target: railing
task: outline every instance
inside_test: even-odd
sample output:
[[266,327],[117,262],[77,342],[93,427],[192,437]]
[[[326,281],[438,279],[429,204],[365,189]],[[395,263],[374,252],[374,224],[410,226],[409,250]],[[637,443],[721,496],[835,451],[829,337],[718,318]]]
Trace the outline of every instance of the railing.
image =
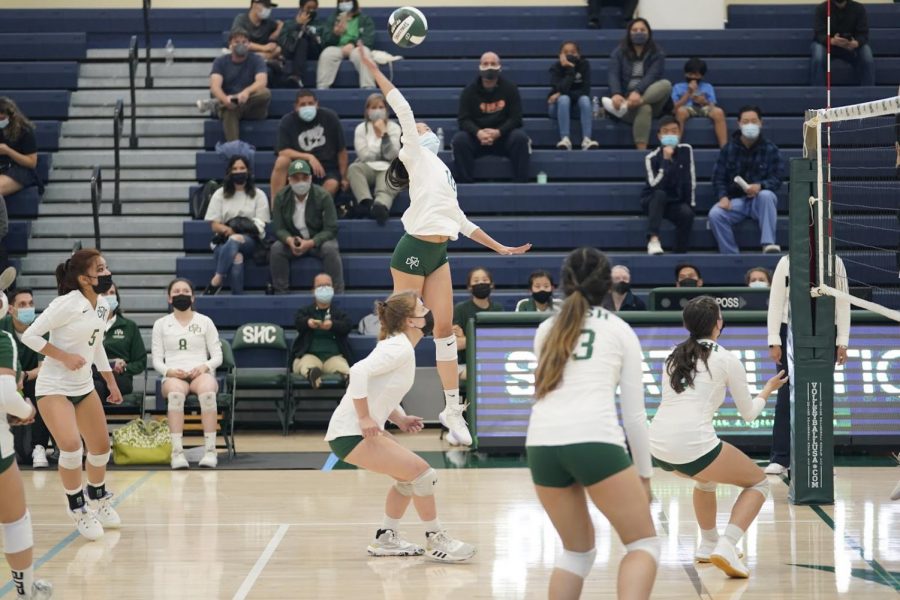
[[130,114],[130,126],[129,147],[133,149],[138,148],[138,138],[136,129],[136,74],[139,61],[137,35],[131,37],[129,47],[129,52],[128,56],[129,66],[130,94],[131,109]]
[[149,22],[151,4],[151,0],[143,0],[143,19],[146,55],[145,89],[151,89],[153,86],[153,80],[151,74],[151,49],[150,26],[150,20]]
[[100,207],[102,203],[102,175],[100,166],[94,166],[91,177],[91,199],[94,229],[95,247],[98,251],[101,249],[100,230]]
[[122,135],[122,128],[124,120],[124,104],[122,99],[118,99],[115,106],[114,115],[114,123],[113,127],[114,133],[114,187],[113,210],[113,215],[121,215],[120,184],[120,142]]

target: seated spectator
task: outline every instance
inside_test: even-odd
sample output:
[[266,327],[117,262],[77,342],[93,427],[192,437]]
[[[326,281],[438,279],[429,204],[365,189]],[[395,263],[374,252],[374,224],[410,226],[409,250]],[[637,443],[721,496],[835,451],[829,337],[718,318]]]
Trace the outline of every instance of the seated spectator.
[[14,101],[7,97],[0,96],[0,197],[8,197],[28,187],[35,186],[42,187],[36,169],[38,162],[38,152],[34,125],[20,110]]
[[173,312],[157,320],[153,325],[151,353],[153,367],[162,377],[161,394],[167,401],[167,418],[171,433],[172,451],[170,464],[172,469],[185,469],[189,467],[183,448],[184,406],[186,397],[190,394],[197,394],[200,406],[205,452],[199,463],[200,467],[213,468],[217,466],[216,442],[218,382],[214,373],[222,363],[223,357],[219,334],[211,319],[193,310],[194,292],[193,284],[188,279],[176,278],[167,287],[168,303],[172,306]]
[[267,87],[268,83],[267,67],[264,60],[256,54],[250,54],[247,33],[236,29],[229,34],[230,54],[217,57],[213,62],[210,78],[210,89],[212,100],[197,100],[197,107],[202,113],[214,110],[222,121],[226,142],[240,139],[240,120],[264,120],[268,115],[271,93]]
[[684,74],[686,81],[675,84],[672,90],[672,98],[675,108],[675,114],[683,133],[687,120],[696,117],[708,118],[713,122],[716,139],[719,147],[723,147],[727,142],[727,129],[725,111],[718,106],[714,88],[710,83],[703,81],[707,70],[707,65],[702,59],[694,57],[689,59],[684,66]]
[[752,288],[770,288],[772,283],[770,271],[763,267],[756,267],[749,269],[745,275],[745,281],[746,285]]
[[[831,0],[831,58],[844,60],[852,64],[859,85],[872,86],[876,85],[875,63],[869,40],[869,28],[866,9],[862,3],[854,0]],[[810,86],[826,86],[827,39],[828,33],[827,0],[816,7],[814,27],[814,39],[811,45],[810,77]]]
[[544,270],[538,270],[531,273],[529,277],[529,288],[532,296],[518,301],[515,310],[517,312],[558,312],[559,306],[553,297],[553,293],[555,289],[550,273]]
[[362,214],[370,214],[380,225],[384,225],[388,219],[390,209],[399,190],[391,185],[387,178],[389,163],[399,155],[401,130],[399,124],[389,119],[384,96],[378,93],[368,96],[364,111],[364,121],[357,125],[354,135],[354,147],[358,158],[348,168],[348,177],[353,194]]
[[486,52],[481,57],[478,78],[464,89],[460,96],[458,117],[459,131],[453,136],[452,145],[457,182],[470,183],[474,181],[475,159],[487,154],[506,156],[512,161],[514,182],[527,182],[530,162],[530,141],[523,129],[521,97],[517,85],[501,75],[500,57],[495,52]]
[[372,18],[361,12],[358,0],[337,0],[337,10],[326,23],[322,36],[322,48],[317,67],[317,89],[328,89],[333,85],[343,59],[349,59],[359,74],[359,88],[375,88],[374,79],[369,71],[360,63],[360,53],[364,51],[371,59],[371,49],[375,40],[375,26]]
[[642,311],[646,310],[646,306],[644,302],[632,293],[630,284],[631,282],[630,270],[625,265],[614,265],[611,270],[611,287],[609,292],[603,302],[602,307],[612,312],[631,311]]
[[601,99],[607,114],[632,124],[634,142],[637,149],[646,149],[649,140],[652,118],[660,116],[671,101],[670,96],[672,88],[671,83],[663,78],[665,57],[663,49],[654,42],[649,22],[641,17],[630,22],[624,38],[611,54],[608,70],[608,80],[611,96]]
[[457,341],[458,355],[458,369],[461,380],[466,380],[466,329],[470,320],[478,313],[483,311],[496,312],[504,311],[503,306],[493,301],[490,296],[494,286],[491,273],[487,269],[478,267],[471,270],[467,278],[467,288],[471,294],[471,298],[455,305],[453,313],[453,325],[452,329]]
[[581,55],[578,45],[570,40],[562,43],[559,57],[550,69],[551,79],[551,89],[548,101],[550,118],[557,120],[560,138],[557,148],[571,150],[572,144],[570,137],[570,112],[573,104],[577,106],[582,135],[581,148],[585,150],[600,147],[592,138],[593,112],[590,82],[590,68],[588,60]]
[[259,55],[266,61],[278,61],[281,57],[282,51],[276,40],[281,32],[284,25],[282,21],[270,18],[273,7],[278,7],[270,0],[251,0],[250,9],[245,13],[238,14],[234,19],[231,27],[232,31],[238,30],[246,32],[249,42],[249,50]]
[[[107,321],[103,344],[117,384],[122,395],[134,393],[133,378],[146,370],[147,362],[147,352],[139,328],[135,322],[123,316],[119,291],[115,283],[105,295],[110,309]],[[105,407],[110,405],[105,401],[109,395],[108,386],[95,367],[93,370],[95,387]]]
[[660,255],[664,253],[658,234],[664,217],[676,226],[675,253],[683,253],[687,251],[694,219],[694,211],[696,182],[692,146],[680,142],[680,128],[678,122],[672,117],[668,115],[660,119],[658,135],[660,146],[645,157],[647,182],[642,192],[641,200],[642,210],[648,215],[647,252],[651,255]]
[[675,287],[703,287],[703,281],[699,267],[688,263],[681,263],[675,267],[676,282]]
[[[785,171],[784,160],[778,147],[761,134],[763,124],[761,110],[754,105],[741,108],[738,117],[739,131],[734,132],[728,144],[720,150],[719,156],[713,171],[712,181],[719,201],[709,212],[709,223],[721,254],[738,254],[739,250],[734,237],[733,227],[748,218],[758,222],[760,227],[760,245],[764,253],[777,253],[782,250],[776,243],[777,209],[778,202],[776,192],[781,187],[783,175]],[[740,184],[735,178],[742,178]]]
[[256,187],[248,160],[241,156],[234,156],[228,161],[223,186],[214,192],[210,200],[204,219],[210,222],[213,233],[214,256],[216,261],[216,271],[203,295],[216,295],[230,277],[232,295],[244,294],[244,262],[252,257],[265,233],[265,224],[271,220],[268,199],[263,191]]
[[588,28],[600,28],[603,21],[603,13],[608,11],[608,9],[621,9],[619,20],[626,22],[631,21],[638,4],[638,0],[588,0]]
[[0,273],[9,266],[8,253],[4,241],[9,231],[9,221],[5,198],[0,194]]
[[352,325],[346,314],[339,308],[331,304],[335,292],[331,277],[325,273],[320,273],[315,278],[313,284],[314,303],[298,310],[295,319],[295,324],[298,334],[292,349],[292,372],[308,379],[312,387],[316,389],[320,387],[322,374],[340,374],[345,380],[349,375],[352,356],[348,338]]
[[358,326],[358,330],[361,335],[372,336],[378,337],[380,335],[381,327],[381,323],[377,313],[377,304],[373,312],[367,315],[360,320]]
[[343,271],[337,238],[337,219],[333,201],[323,188],[312,183],[311,168],[304,160],[294,160],[288,171],[290,185],[282,189],[274,199],[273,224],[276,240],[270,251],[270,265],[273,291],[277,294],[288,293],[290,284],[290,261],[308,254],[322,260],[324,270],[334,282],[334,288],[337,293],[344,293]]
[[275,151],[277,156],[271,178],[271,193],[274,198],[286,184],[287,172],[291,162],[301,158],[309,164],[314,176],[313,183],[322,186],[333,199],[339,191],[345,191],[350,187],[347,179],[348,159],[343,130],[338,115],[331,109],[320,107],[316,96],[311,90],[300,90],[297,95],[294,110],[283,116],[279,124]]
[[278,44],[282,51],[282,55],[289,61],[289,79],[299,87],[304,87],[302,78],[309,60],[315,60],[319,57],[322,46],[322,35],[324,31],[324,21],[318,18],[318,0],[301,0],[297,14],[293,20],[285,22],[278,38]]

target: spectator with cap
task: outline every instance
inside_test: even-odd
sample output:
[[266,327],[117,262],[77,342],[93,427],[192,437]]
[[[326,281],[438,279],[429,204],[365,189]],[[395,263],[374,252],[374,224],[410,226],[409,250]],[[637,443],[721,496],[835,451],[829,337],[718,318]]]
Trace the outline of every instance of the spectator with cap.
[[270,250],[270,265],[273,291],[277,294],[288,293],[290,285],[290,264],[292,260],[305,256],[313,256],[322,260],[325,273],[330,275],[335,293],[344,293],[344,277],[337,237],[338,228],[335,207],[330,195],[320,186],[312,183],[312,170],[306,161],[299,159],[292,162],[288,170],[289,185],[283,188],[274,199],[273,226],[277,240]]
[[323,49],[320,55],[317,68],[317,88],[322,89],[330,88],[334,82],[343,59],[349,59],[359,74],[359,88],[375,88],[375,81],[368,69],[361,64],[360,54],[364,53],[371,58],[371,50],[375,41],[375,25],[371,17],[361,11],[358,0],[337,0],[337,10],[326,23],[322,37]]
[[681,263],[676,266],[675,271],[676,280],[675,287],[703,287],[703,281],[699,267],[688,263]]
[[292,371],[308,379],[312,387],[316,389],[320,387],[322,374],[338,374],[345,379],[349,376],[352,357],[349,341],[349,335],[352,325],[348,316],[338,307],[334,306],[332,302],[335,292],[331,277],[326,273],[320,273],[314,278],[313,287],[314,302],[298,311],[295,318],[295,324],[298,334],[292,348]]
[[300,0],[298,12],[293,20],[285,22],[278,38],[278,43],[282,50],[283,55],[289,62],[289,77],[299,88],[304,86],[302,78],[309,60],[315,60],[320,56],[322,45],[322,36],[325,26],[323,20],[318,17],[318,0]]
[[852,66],[859,85],[872,86],[876,84],[875,63],[869,40],[870,32],[866,8],[863,3],[853,0],[827,0],[816,7],[814,22],[814,37],[811,47],[811,54],[809,79],[812,86],[824,86],[826,82],[827,43],[828,33],[828,2],[831,2],[830,28],[831,34],[831,58],[849,62]]
[[672,90],[672,99],[674,103],[676,117],[683,132],[688,119],[699,117],[707,118],[712,121],[718,145],[721,149],[727,142],[727,131],[726,116],[724,110],[718,106],[714,88],[711,84],[703,80],[707,71],[707,63],[699,58],[693,57],[686,62],[683,69],[686,81],[675,84]]
[[754,267],[749,269],[745,275],[745,283],[748,287],[755,288],[770,288],[772,283],[770,271],[763,267]]
[[234,19],[231,27],[232,31],[238,30],[246,32],[249,40],[249,50],[259,55],[266,61],[279,61],[282,53],[277,41],[284,25],[282,21],[271,18],[272,8],[279,6],[270,0],[252,0],[248,11],[237,15]]
[[603,301],[602,307],[612,312],[637,311],[642,311],[646,310],[646,304],[631,291],[631,276],[630,269],[623,265],[614,265],[611,270],[611,286],[609,292]]

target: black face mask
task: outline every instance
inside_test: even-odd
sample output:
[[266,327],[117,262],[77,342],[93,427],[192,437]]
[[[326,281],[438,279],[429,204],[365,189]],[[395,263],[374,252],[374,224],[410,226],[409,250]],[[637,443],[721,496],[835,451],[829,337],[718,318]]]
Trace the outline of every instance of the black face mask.
[[106,275],[96,276],[97,284],[93,284],[92,287],[93,291],[98,294],[104,294],[109,291],[113,284],[112,277],[111,273]]
[[491,293],[491,283],[480,283],[472,286],[472,294],[475,298],[483,300],[489,297]]
[[432,313],[429,309],[429,312],[422,316],[417,318],[424,318],[424,325],[420,329],[424,337],[432,336],[434,325],[434,318]]
[[616,293],[624,295],[630,291],[630,283],[622,281],[620,281],[614,284],[613,288]]
[[566,57],[567,61],[573,64],[575,64],[579,61],[579,57],[576,55],[571,54],[567,54]]
[[237,173],[233,173],[229,175],[229,177],[233,184],[239,185],[243,185],[247,183],[248,179],[248,172],[239,172]]
[[539,290],[541,291],[532,292],[532,297],[534,301],[540,304],[547,304],[550,300],[552,296],[552,292],[545,290]]
[[500,71],[500,68],[491,68],[489,69],[480,69],[480,73],[481,77],[485,79],[490,81],[498,79]]
[[317,15],[317,11],[309,11],[308,15],[309,15],[310,22],[315,20]]
[[185,311],[191,308],[193,300],[193,297],[190,295],[184,294],[181,294],[173,296],[172,301],[172,305],[174,309],[181,311]]
[[686,278],[679,281],[679,287],[691,287],[693,288],[698,287],[698,280],[691,278]]

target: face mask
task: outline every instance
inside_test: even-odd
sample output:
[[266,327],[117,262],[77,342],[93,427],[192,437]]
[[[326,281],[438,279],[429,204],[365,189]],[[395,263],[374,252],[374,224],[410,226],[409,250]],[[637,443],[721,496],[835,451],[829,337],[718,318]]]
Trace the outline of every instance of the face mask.
[[317,111],[317,106],[304,106],[297,110],[299,116],[303,121],[308,122],[312,121],[316,117]]
[[578,62],[580,58],[576,55],[571,54],[567,54],[566,57],[567,61],[574,64]]
[[386,118],[386,110],[382,109],[371,109],[368,113],[368,119],[371,121],[375,121],[380,120]]
[[322,304],[326,304],[330,303],[334,295],[334,291],[332,286],[320,286],[315,289],[314,294],[316,301]]
[[749,287],[754,288],[768,288],[769,286],[767,282],[763,281],[752,281],[749,283]]
[[353,2],[349,1],[344,1],[346,2],[339,2],[338,5],[338,10],[341,12],[350,12],[353,8]]
[[760,133],[760,126],[752,123],[741,125],[741,132],[744,137],[751,140],[754,140],[758,138]]
[[179,311],[185,311],[189,310],[192,306],[193,298],[191,295],[184,294],[180,294],[172,297],[172,304],[173,308]]
[[435,154],[438,154],[440,147],[440,141],[436,134],[429,131],[420,137],[420,145],[424,148],[430,151]]
[[492,81],[498,79],[500,71],[500,68],[490,67],[480,67],[479,69],[481,77],[487,80]]
[[306,182],[291,183],[291,188],[295,195],[301,197],[305,197],[308,193],[311,187],[311,181],[304,181]]
[[635,45],[641,46],[647,43],[649,39],[649,34],[644,32],[631,33],[630,38],[631,42]]
[[106,275],[102,275],[97,277],[97,284],[93,284],[92,287],[93,291],[98,294],[105,294],[111,287],[113,283],[111,273]]
[[698,287],[698,280],[691,278],[686,278],[679,281],[679,287]]
[[109,306],[110,313],[115,312],[119,305],[116,296],[107,296],[106,299]]
[[267,7],[262,9],[259,13],[259,17],[263,20],[268,19],[271,15],[272,9]]
[[232,182],[233,183],[239,185],[244,185],[248,180],[248,173],[244,172],[240,172],[238,173],[234,173],[229,176]]
[[17,320],[26,325],[29,325],[35,320],[36,316],[35,307],[29,307],[27,308],[21,308],[17,309],[16,316]]
[[614,284],[613,288],[616,293],[624,295],[630,291],[630,283],[628,282],[620,281]]
[[424,315],[420,317],[414,317],[424,319],[424,325],[420,329],[424,337],[430,336],[433,332],[434,322],[434,318],[432,313],[429,309],[429,312]]
[[489,297],[491,293],[491,283],[480,283],[472,286],[472,293],[475,298],[480,299],[485,299]]
[[660,137],[660,143],[664,146],[674,147],[678,145],[679,141],[679,136],[674,134],[667,134]]
[[9,118],[5,118],[7,119],[0,120],[0,130],[4,129],[8,126],[10,122]]
[[240,43],[235,45],[233,50],[235,55],[239,57],[244,57],[248,55],[249,51],[249,45],[244,43]]
[[541,291],[532,292],[532,299],[539,304],[547,304],[552,296],[552,292],[547,290],[539,290]]
[[308,12],[310,22],[314,21],[315,20],[317,15],[317,11],[309,11],[309,14]]

